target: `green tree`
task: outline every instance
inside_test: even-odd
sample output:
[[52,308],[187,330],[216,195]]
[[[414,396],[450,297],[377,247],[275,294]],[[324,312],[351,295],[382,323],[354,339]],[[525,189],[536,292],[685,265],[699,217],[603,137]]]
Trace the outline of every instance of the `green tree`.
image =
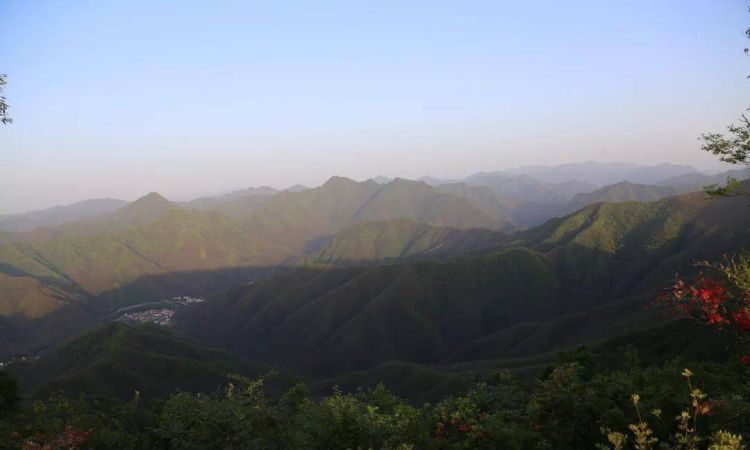
[[598,436],[598,419],[602,414],[596,407],[597,402],[596,393],[592,387],[581,378],[583,367],[577,363],[564,363],[553,370],[549,377],[538,382],[534,389],[528,405],[528,411],[535,423],[537,428],[550,440],[554,449],[570,449],[587,448]]
[[9,108],[6,100],[6,96],[2,95],[6,84],[7,84],[7,75],[3,74],[0,74],[0,123],[5,124],[10,124],[13,120],[8,113]]
[[6,371],[0,371],[0,416],[2,416],[14,408],[19,403],[20,399],[18,383],[16,379],[11,377]]
[[[750,120],[745,114],[741,114],[739,123],[727,126],[727,134],[717,133],[705,133],[701,135],[702,145],[701,149],[717,156],[721,161],[736,165],[750,165]],[[742,186],[738,180],[730,177],[725,185],[714,184],[705,187],[706,192],[715,196],[724,196],[731,195],[738,192]],[[746,37],[750,40],[750,27],[745,32]],[[745,55],[749,53],[750,49],[744,48]]]

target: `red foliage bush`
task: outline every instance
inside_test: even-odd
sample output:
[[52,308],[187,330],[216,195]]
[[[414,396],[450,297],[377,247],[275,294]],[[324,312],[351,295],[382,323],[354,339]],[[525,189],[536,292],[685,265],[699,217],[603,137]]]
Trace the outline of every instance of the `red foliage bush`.
[[[716,326],[723,329],[730,328],[738,334],[739,339],[746,340],[750,339],[750,295],[743,289],[739,289],[729,281],[732,277],[727,277],[725,281],[719,281],[706,277],[702,274],[692,283],[687,283],[678,277],[670,288],[658,298],[658,303],[667,306],[670,313],[678,317],[694,318],[710,326]],[[750,365],[750,355],[740,356],[741,363]]]

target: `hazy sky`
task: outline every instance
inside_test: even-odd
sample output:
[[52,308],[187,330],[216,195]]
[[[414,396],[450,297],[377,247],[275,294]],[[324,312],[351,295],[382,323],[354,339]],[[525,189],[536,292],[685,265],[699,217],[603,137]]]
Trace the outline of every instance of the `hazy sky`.
[[15,124],[0,128],[0,213],[18,212],[93,197],[133,198],[152,190],[172,198],[262,184],[282,187],[297,183],[315,185],[336,174],[362,179],[381,174],[413,178],[423,175],[452,176],[529,164],[554,164],[587,160],[688,163],[703,168],[718,168],[710,156],[701,154],[697,138],[702,131],[719,130],[748,107],[750,59],[741,54],[750,17],[744,0],[430,1],[253,2],[247,1],[54,1],[0,0],[0,72],[10,75],[6,92]]

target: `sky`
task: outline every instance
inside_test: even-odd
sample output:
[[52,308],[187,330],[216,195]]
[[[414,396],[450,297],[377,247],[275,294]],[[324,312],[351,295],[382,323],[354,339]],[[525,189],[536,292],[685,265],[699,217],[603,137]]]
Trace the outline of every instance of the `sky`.
[[93,198],[112,197],[131,200],[153,190],[175,199],[257,185],[318,185],[334,174],[361,180],[379,175],[415,178],[425,175],[452,177],[531,164],[558,164],[591,160],[691,164],[702,170],[721,170],[714,158],[700,151],[700,132],[721,130],[748,107],[750,57],[743,55],[750,18],[745,0],[437,1],[254,2],[250,1],[48,1],[0,0],[0,72],[9,75],[5,93],[15,123],[0,128],[0,215]]

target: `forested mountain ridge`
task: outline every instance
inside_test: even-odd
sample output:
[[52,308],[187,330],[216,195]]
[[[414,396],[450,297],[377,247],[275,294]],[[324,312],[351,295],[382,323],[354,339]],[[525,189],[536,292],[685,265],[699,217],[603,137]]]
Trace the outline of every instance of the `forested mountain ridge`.
[[599,202],[616,203],[627,201],[650,202],[677,195],[681,192],[671,187],[640,184],[636,184],[625,181],[616,184],[605,186],[592,192],[576,194],[570,201],[565,204],[562,210],[563,215],[574,212],[590,204]]
[[363,263],[375,261],[423,258],[438,258],[452,256],[497,248],[510,238],[506,233],[485,229],[464,229],[452,227],[439,227],[409,220],[397,220],[362,223],[340,232],[308,249],[307,259],[312,262],[333,263]]
[[[467,188],[455,194],[438,191],[425,184],[398,179],[383,186],[371,181],[361,183],[335,176],[321,187],[297,192],[281,192],[247,208],[241,203],[230,217],[215,211],[198,211],[170,202],[158,194],[152,193],[109,214],[26,233],[21,238],[11,235],[0,247],[0,271],[6,279],[2,310],[7,315],[18,313],[36,316],[73,302],[106,295],[117,303],[127,302],[127,296],[144,298],[177,293],[159,280],[178,273],[217,271],[239,268],[266,268],[298,260],[309,253],[309,248],[352,226],[368,221],[411,220],[439,226],[509,228],[509,223],[503,219],[503,204],[491,195],[477,195],[478,203],[471,202],[472,188]],[[456,233],[431,233],[433,247]],[[152,280],[133,289],[132,285],[147,278]],[[377,246],[391,245],[382,239]],[[239,196],[240,203],[247,196]]]
[[[704,259],[714,260],[750,241],[750,211],[744,198],[710,200],[698,193],[646,203],[595,204],[538,228],[521,233],[489,255],[456,257],[444,262],[426,262],[370,267],[292,271],[246,287],[238,287],[180,316],[181,327],[196,338],[256,359],[302,371],[330,373],[368,368],[392,359],[434,365],[446,357],[500,332],[509,331],[523,324],[550,321],[564,327],[554,332],[564,337],[566,315],[599,311],[602,320],[620,321],[625,311],[639,315],[646,303],[669,283],[675,271],[694,273],[693,262]],[[510,350],[531,336],[521,331]],[[605,310],[619,303],[624,309],[618,315]],[[550,351],[555,345],[544,344],[539,351]]]
[[[11,320],[0,332],[10,342],[19,342],[29,325],[49,326],[38,317],[69,315],[67,334],[78,322],[84,330],[96,317],[115,307],[176,295],[192,294],[211,295],[231,286],[254,281],[283,265],[324,264],[400,263],[393,266],[302,270],[277,275],[296,287],[294,303],[307,306],[296,311],[298,323],[319,324],[318,313],[333,320],[342,297],[353,310],[342,318],[366,322],[344,329],[341,317],[324,326],[341,331],[336,339],[348,343],[382,339],[368,334],[367,320],[404,321],[422,337],[419,354],[434,362],[479,340],[526,322],[546,321],[551,315],[586,311],[660,287],[676,271],[690,270],[694,260],[716,258],[750,240],[747,234],[748,209],[741,198],[709,200],[702,194],[691,194],[650,202],[598,203],[513,236],[480,227],[506,227],[498,219],[514,203],[486,189],[454,184],[438,190],[422,183],[396,179],[385,185],[334,178],[319,188],[274,194],[262,205],[234,218],[217,212],[186,209],[153,193],[110,215],[79,223],[64,224],[50,237],[0,243],[0,271],[3,277],[3,314]],[[412,346],[404,336],[385,336],[383,347],[366,358],[342,356],[359,352],[357,346],[331,348],[319,337],[305,337],[326,350],[328,369],[333,372],[341,360],[352,361],[348,369],[368,367],[390,358],[413,358],[399,349]],[[293,332],[287,328],[247,338],[257,343],[257,357],[275,364],[273,349],[289,344],[289,336],[300,336],[304,327]],[[217,345],[226,345],[225,339],[234,339],[219,312],[206,312],[204,325],[194,321],[188,328],[200,335],[213,326],[231,334],[205,337]],[[463,305],[465,310],[450,317],[462,317],[476,333],[452,334],[434,306],[450,311]],[[235,302],[255,302],[254,289],[266,288],[273,298],[283,295],[264,283],[231,291]],[[495,304],[502,289],[522,295],[508,298],[508,305]],[[244,315],[220,300],[214,304],[229,307],[227,322]],[[522,280],[541,290],[524,298]],[[306,290],[308,275],[319,281],[319,290]],[[18,315],[26,318],[21,329],[13,326]],[[284,304],[283,300],[270,306],[269,313]],[[355,291],[340,290],[338,280]],[[349,330],[356,330],[357,336],[343,338]],[[445,262],[415,262],[424,259],[439,259]],[[475,321],[482,316],[493,326]],[[81,308],[77,314],[63,310]],[[261,319],[245,317],[246,323]]]
[[49,354],[33,365],[18,365],[14,375],[24,379],[24,387],[28,392],[38,396],[45,396],[57,391],[78,395],[80,387],[85,386],[87,394],[93,396],[105,396],[131,399],[135,390],[147,397],[167,395],[178,389],[189,391],[212,391],[227,383],[231,374],[257,377],[269,371],[272,367],[248,363],[224,351],[207,349],[180,338],[169,330],[150,324],[135,327],[119,323],[112,323],[79,337],[61,348]]

